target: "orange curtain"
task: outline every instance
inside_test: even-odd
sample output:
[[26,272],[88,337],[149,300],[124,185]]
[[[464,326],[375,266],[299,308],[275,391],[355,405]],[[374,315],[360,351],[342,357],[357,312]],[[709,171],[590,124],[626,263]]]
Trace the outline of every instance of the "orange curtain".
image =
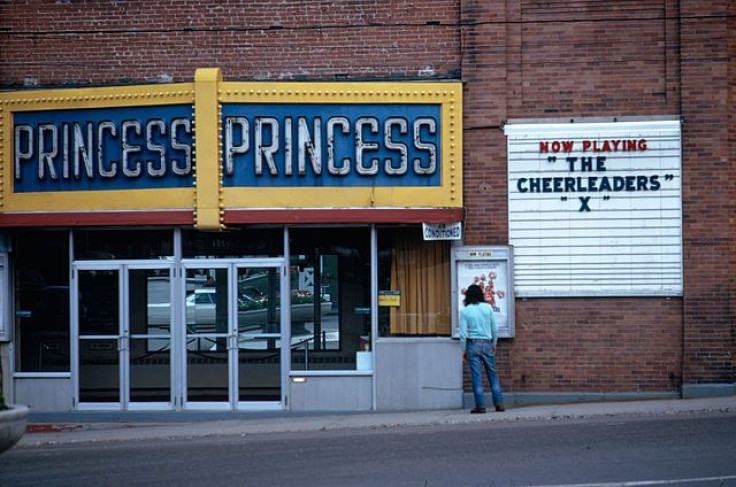
[[451,282],[449,251],[449,243],[442,241],[423,241],[415,231],[397,232],[394,244],[391,267],[391,288],[400,291],[400,306],[391,308],[390,332],[396,335],[450,335],[450,314]]

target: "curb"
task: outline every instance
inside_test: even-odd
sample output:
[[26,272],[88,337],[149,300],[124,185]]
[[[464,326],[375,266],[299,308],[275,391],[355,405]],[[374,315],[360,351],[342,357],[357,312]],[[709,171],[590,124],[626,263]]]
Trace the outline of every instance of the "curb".
[[440,410],[405,412],[386,412],[359,414],[320,414],[301,416],[260,417],[216,419],[206,419],[197,421],[170,423],[143,421],[145,417],[138,417],[142,421],[134,422],[82,422],[34,423],[29,426],[29,430],[16,447],[26,448],[35,446],[114,441],[167,439],[224,436],[245,436],[269,434],[332,431],[352,429],[377,429],[419,426],[472,424],[477,423],[509,423],[525,421],[552,421],[607,417],[637,416],[646,417],[677,414],[704,413],[736,414],[736,397],[682,400],[667,400],[632,402],[568,404],[509,408],[505,411],[471,415],[468,410]]

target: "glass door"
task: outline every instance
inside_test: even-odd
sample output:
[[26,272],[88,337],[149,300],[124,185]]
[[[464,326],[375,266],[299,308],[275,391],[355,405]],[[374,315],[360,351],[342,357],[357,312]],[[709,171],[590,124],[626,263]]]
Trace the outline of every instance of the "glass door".
[[230,318],[231,296],[229,277],[230,272],[228,263],[211,263],[207,262],[184,267],[184,306],[185,362],[184,385],[186,407],[207,409],[218,408],[230,408],[231,399],[230,394],[230,357],[234,340]]
[[185,356],[184,372],[185,392],[185,407],[189,409],[265,409],[282,407],[282,353],[289,353],[281,348],[282,315],[280,311],[285,293],[283,274],[285,267],[283,259],[221,259],[184,261],[184,278]]
[[124,351],[127,347],[127,337],[123,328],[123,311],[121,295],[122,283],[120,266],[107,267],[75,268],[73,282],[76,307],[73,311],[76,317],[76,327],[71,331],[78,339],[72,341],[73,368],[76,365],[75,381],[76,401],[81,409],[88,404],[93,408],[121,409],[123,404],[123,393],[122,395]]
[[281,405],[282,363],[288,363],[283,360],[282,354],[289,351],[282,349],[282,303],[286,301],[282,297],[282,285],[285,280],[281,278],[284,268],[283,264],[277,267],[253,264],[238,264],[236,268],[236,285],[238,297],[237,312],[237,394],[238,408],[246,409],[252,406],[261,409],[268,403]]
[[173,403],[172,388],[173,379],[171,329],[174,322],[172,311],[173,293],[172,279],[173,265],[134,263],[101,263],[75,263],[73,267],[73,344],[72,348],[76,401],[80,409],[171,409]]
[[125,333],[129,336],[126,362],[126,381],[128,409],[171,409],[173,404],[172,387],[174,375],[172,354],[176,356],[175,347],[172,342],[172,331],[174,320],[174,304],[173,267],[169,266],[165,267],[138,264],[125,267],[124,294],[127,312]]

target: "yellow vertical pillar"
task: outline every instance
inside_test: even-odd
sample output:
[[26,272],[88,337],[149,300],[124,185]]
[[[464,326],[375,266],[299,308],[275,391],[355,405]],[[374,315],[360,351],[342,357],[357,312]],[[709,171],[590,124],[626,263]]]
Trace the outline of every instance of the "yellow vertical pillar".
[[195,150],[195,226],[198,230],[213,231],[220,231],[223,227],[222,217],[223,213],[221,192],[222,190],[221,124],[219,95],[219,86],[222,80],[221,69],[215,68],[196,69],[195,76],[195,112],[194,116]]

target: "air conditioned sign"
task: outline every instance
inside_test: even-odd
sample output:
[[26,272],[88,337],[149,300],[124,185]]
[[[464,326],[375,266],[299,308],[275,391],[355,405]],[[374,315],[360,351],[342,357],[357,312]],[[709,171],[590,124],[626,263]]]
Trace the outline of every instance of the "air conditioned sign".
[[437,224],[425,223],[422,224],[422,231],[424,240],[428,241],[435,240],[462,240],[462,222],[453,222],[451,223],[435,223]]

